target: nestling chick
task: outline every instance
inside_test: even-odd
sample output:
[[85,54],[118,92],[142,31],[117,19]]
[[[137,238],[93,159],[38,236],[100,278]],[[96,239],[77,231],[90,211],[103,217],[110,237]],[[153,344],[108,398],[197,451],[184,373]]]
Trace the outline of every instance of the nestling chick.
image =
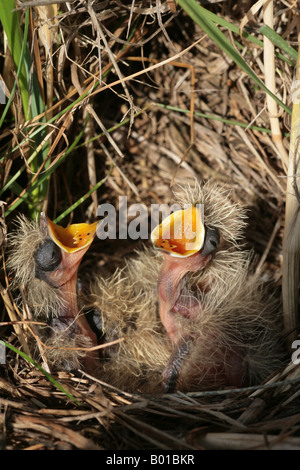
[[94,371],[94,361],[96,356],[94,352],[86,354],[86,352],[76,348],[85,348],[97,345],[96,335],[92,332],[84,315],[79,312],[77,302],[77,272],[83,256],[94,239],[97,223],[91,224],[73,224],[66,228],[61,227],[53,223],[45,215],[41,214],[40,223],[28,221],[25,217],[20,217],[18,221],[18,229],[9,237],[10,245],[10,254],[8,266],[14,275],[14,284],[24,287],[27,303],[34,318],[43,320],[50,326],[39,330],[42,340],[48,346],[47,355],[50,363],[71,369],[77,367],[82,362],[89,371]]
[[[197,183],[193,189],[189,187],[176,199],[181,205],[190,204],[194,207],[196,203],[204,205],[204,217],[196,227],[196,234],[188,250],[185,251],[186,233],[181,234],[184,243],[180,245],[178,233],[167,238],[163,230],[168,226],[172,230],[177,214],[170,215],[152,234],[152,240],[157,251],[151,249],[140,252],[136,258],[128,261],[124,269],[115,273],[110,279],[97,279],[91,289],[91,304],[101,312],[103,329],[106,342],[123,337],[124,341],[110,349],[110,356],[102,362],[101,378],[128,391],[158,392],[187,391],[228,386],[243,386],[259,383],[283,364],[284,354],[281,344],[279,311],[276,301],[268,294],[258,279],[250,275],[250,254],[242,249],[239,245],[245,223],[245,211],[231,201],[227,191],[210,182],[202,186]],[[186,209],[190,215],[190,226],[193,226],[194,209]]]
[[[47,358],[56,368],[63,367],[69,369],[84,367],[91,374],[124,390],[148,393],[172,392],[176,390],[187,391],[230,386],[241,386],[259,383],[284,364],[284,352],[281,344],[279,309],[276,300],[266,291],[261,282],[250,274],[250,254],[239,246],[245,224],[245,211],[232,201],[227,191],[211,182],[203,185],[197,184],[176,195],[177,203],[192,205],[169,216],[152,233],[153,248],[146,248],[126,262],[125,267],[116,271],[110,278],[93,275],[90,291],[85,298],[78,299],[76,287],[78,268],[83,255],[94,239],[97,224],[79,224],[63,229],[42,215],[40,225],[20,218],[18,231],[10,237],[11,251],[9,265],[15,276],[15,283],[24,285],[27,302],[34,317],[45,319],[49,326],[40,336],[49,348]],[[122,341],[103,349],[102,353],[82,351],[77,348],[109,343],[116,340]],[[96,324],[100,325],[97,337],[90,327],[83,310],[93,310]],[[175,222],[185,218],[188,224],[179,231]],[[197,204],[203,205],[199,217]]]

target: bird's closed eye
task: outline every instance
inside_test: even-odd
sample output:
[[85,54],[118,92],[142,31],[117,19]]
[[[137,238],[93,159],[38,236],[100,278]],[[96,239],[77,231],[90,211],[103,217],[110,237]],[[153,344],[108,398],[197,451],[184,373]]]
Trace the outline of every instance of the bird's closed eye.
[[61,251],[59,247],[50,239],[46,239],[38,248],[34,255],[34,257],[36,264],[37,272],[39,271],[46,272],[50,272],[57,268],[61,260]]
[[219,232],[216,228],[206,228],[206,233],[204,243],[204,245],[202,249],[202,254],[205,255],[211,254],[212,252],[216,250],[219,245],[220,241],[220,237]]

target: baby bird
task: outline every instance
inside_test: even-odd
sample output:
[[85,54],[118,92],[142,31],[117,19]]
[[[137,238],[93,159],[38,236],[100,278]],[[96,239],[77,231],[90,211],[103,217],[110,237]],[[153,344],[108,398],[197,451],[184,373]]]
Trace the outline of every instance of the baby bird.
[[[97,224],[74,224],[65,229],[52,222],[43,214],[39,224],[20,218],[17,232],[10,237],[11,247],[9,265],[15,277],[15,283],[24,285],[27,303],[34,317],[44,319],[49,326],[41,331],[41,338],[47,347],[47,358],[53,367],[71,370],[82,366],[91,374],[112,385],[129,392],[154,393],[198,390],[233,386],[237,387],[259,383],[283,365],[285,358],[280,333],[280,309],[275,298],[267,292],[262,283],[250,273],[252,256],[241,246],[242,233],[246,223],[245,211],[232,201],[228,191],[212,182],[201,184],[197,182],[193,188],[189,187],[174,195],[181,208],[164,219],[151,233],[152,247],[146,247],[127,260],[123,269],[118,269],[110,278],[93,274],[88,294],[77,292],[77,272],[82,257],[94,239]],[[90,312],[94,319],[93,330],[84,312]],[[105,346],[99,354],[93,347],[99,344]]]
[[[103,380],[128,391],[140,391],[145,393],[187,391],[233,386],[240,387],[259,383],[284,364],[284,354],[280,334],[280,321],[278,304],[258,279],[250,274],[252,256],[239,245],[245,225],[245,211],[232,201],[227,191],[211,182],[201,185],[197,182],[194,188],[189,187],[175,198],[179,204],[191,206],[169,215],[151,234],[154,249],[146,249],[127,262],[124,270],[119,270],[109,279],[97,278],[91,288],[90,304],[100,312],[103,332],[103,342],[123,338],[122,342],[106,350],[107,357],[101,362],[101,376]],[[185,218],[187,223],[175,224]]]
[[77,272],[83,256],[93,241],[96,232],[97,222],[93,224],[74,224],[64,228],[55,224],[42,212],[39,222],[30,222],[24,217],[18,218],[18,229],[9,237],[10,251],[8,266],[14,276],[14,285],[23,286],[27,303],[34,319],[44,320],[49,326],[38,330],[47,347],[47,357],[51,363],[71,369],[79,366],[81,360],[88,371],[94,371],[95,352],[87,353],[81,348],[85,348],[97,345],[96,335],[91,329],[84,315],[78,311],[77,294]]

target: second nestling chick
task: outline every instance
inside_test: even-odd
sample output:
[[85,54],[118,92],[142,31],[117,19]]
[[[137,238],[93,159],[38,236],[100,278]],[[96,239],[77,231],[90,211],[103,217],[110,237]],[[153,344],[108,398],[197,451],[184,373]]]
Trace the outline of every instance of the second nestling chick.
[[[136,258],[127,262],[124,270],[119,270],[109,279],[98,278],[92,287],[91,305],[101,312],[103,328],[107,342],[123,337],[122,342],[109,349],[110,356],[102,360],[101,379],[128,391],[159,392],[187,391],[230,386],[242,386],[260,383],[284,363],[285,357],[280,335],[280,311],[277,301],[266,290],[260,280],[250,274],[251,262],[249,252],[242,250],[239,244],[245,224],[245,211],[231,201],[228,191],[210,182],[203,185],[197,183],[193,189],[189,187],[176,198],[182,205],[191,204],[192,209],[186,209],[190,215],[189,225],[193,226],[196,203],[203,204],[203,216],[195,227],[196,231],[194,239],[187,240],[187,233],[175,234],[173,225],[175,218],[184,216],[182,210],[170,216],[151,234],[155,249],[140,251]],[[169,227],[171,235],[167,236],[162,229]],[[191,242],[187,250],[184,245],[187,241]]]
[[83,256],[94,239],[97,223],[91,224],[74,224],[64,228],[53,223],[45,215],[41,214],[40,223],[27,220],[24,216],[18,219],[17,230],[9,236],[10,253],[8,262],[8,266],[14,276],[14,286],[23,287],[27,304],[34,320],[43,320],[47,326],[38,328],[39,335],[46,348],[46,356],[52,366],[73,369],[83,364],[89,372],[94,372],[96,365],[97,354],[93,352],[86,352],[86,348],[98,345],[96,338],[83,313],[78,311],[77,296],[77,272]]

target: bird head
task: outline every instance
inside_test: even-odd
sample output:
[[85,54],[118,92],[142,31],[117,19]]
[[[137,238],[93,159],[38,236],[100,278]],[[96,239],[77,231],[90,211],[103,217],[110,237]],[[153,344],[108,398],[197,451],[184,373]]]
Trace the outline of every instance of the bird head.
[[70,225],[65,228],[54,223],[42,212],[40,220],[40,227],[43,237],[43,241],[39,245],[34,253],[35,267],[35,276],[40,279],[45,281],[53,287],[60,288],[76,276],[82,258],[90,246],[95,236],[97,223],[89,224],[83,223]]
[[[83,256],[91,245],[96,233],[97,222],[92,224],[73,224],[64,228],[51,221],[43,212],[39,221],[30,221],[22,216],[17,219],[18,228],[10,234],[9,240],[10,244],[10,254],[8,262],[9,271],[14,275],[13,284],[23,288],[26,301],[34,318],[38,317],[46,319],[51,328],[49,344],[60,345],[77,345],[77,338],[86,338],[86,343],[94,347],[97,343],[96,336],[89,326],[85,316],[78,310],[77,291],[77,272]],[[87,353],[83,362],[90,371],[94,369],[96,353]],[[70,351],[67,362],[76,364],[78,353]],[[57,354],[54,349],[53,362],[57,362]],[[41,335],[45,335],[43,330]]]
[[[202,272],[216,272],[215,267],[222,269],[226,268],[222,255],[224,246],[226,251],[236,244],[240,236],[244,224],[243,220],[244,216],[243,210],[233,203],[223,189],[211,184],[201,185],[197,183],[193,189],[189,188],[176,199],[185,208],[174,212],[163,220],[151,233],[151,239],[154,248],[163,254],[163,261],[158,281],[158,293],[161,319],[171,340],[176,343],[179,334],[174,317],[175,312],[193,319],[199,310],[199,301],[196,294],[199,289],[199,279],[203,279]],[[194,285],[187,288],[188,273],[193,273]]]

